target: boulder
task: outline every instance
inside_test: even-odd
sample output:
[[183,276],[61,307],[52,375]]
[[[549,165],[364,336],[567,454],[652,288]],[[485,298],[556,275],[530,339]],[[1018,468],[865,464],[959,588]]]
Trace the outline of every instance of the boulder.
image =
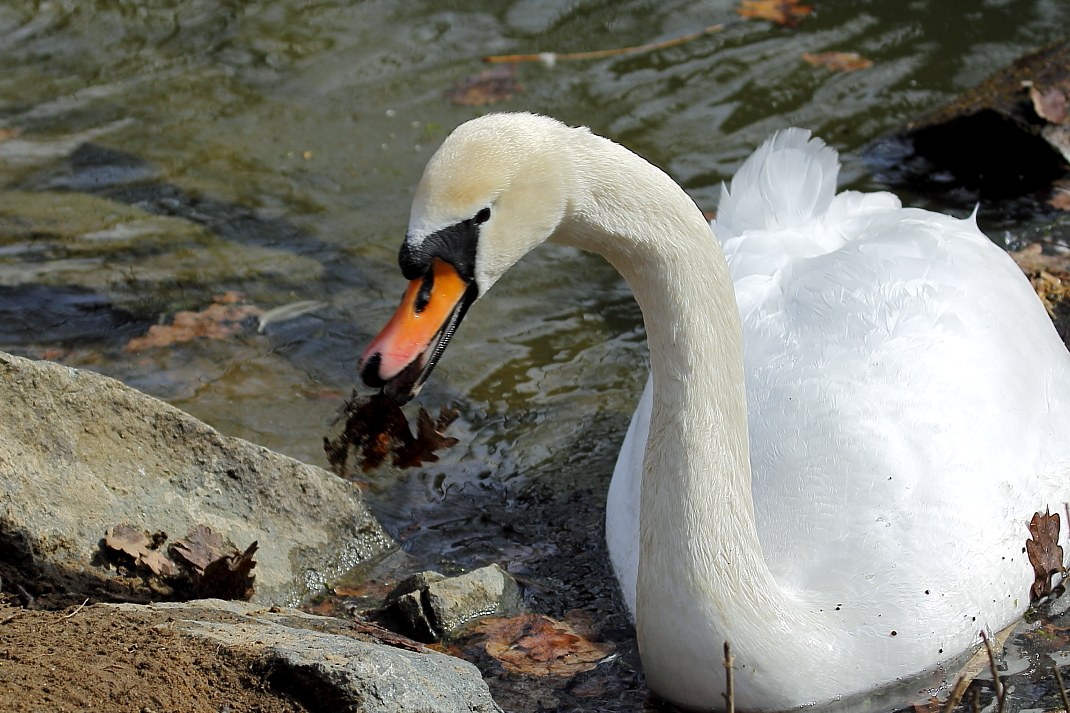
[[228,438],[176,408],[98,374],[0,353],[0,573],[5,591],[14,592],[22,586],[24,598],[51,596],[59,602],[83,599],[162,599],[168,595],[146,578],[138,585],[100,546],[109,528],[123,524],[152,536],[160,551],[198,526],[206,526],[240,551],[257,541],[255,602],[293,605],[359,563],[396,546],[369,513],[356,486],[325,471],[236,438]]
[[312,616],[296,610],[216,600],[199,600],[190,602],[150,605],[114,605],[129,613],[159,615],[160,625],[209,641],[224,649],[261,659],[274,684],[300,701],[314,703],[316,710],[358,711],[365,713],[501,713],[478,669],[464,660],[435,652],[383,632],[392,646],[380,644],[373,627],[327,617]]

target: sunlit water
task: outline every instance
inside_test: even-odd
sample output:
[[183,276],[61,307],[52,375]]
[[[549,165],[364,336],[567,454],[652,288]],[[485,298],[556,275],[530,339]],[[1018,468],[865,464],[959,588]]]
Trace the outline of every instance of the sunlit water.
[[[669,50],[597,61],[520,65],[516,78],[527,90],[491,107],[456,106],[442,97],[454,82],[483,70],[482,55],[550,51],[564,53],[657,42],[735,18],[734,3],[723,0],[642,1],[388,2],[73,0],[10,0],[0,7],[0,287],[0,349],[99,370],[173,403],[220,429],[311,462],[325,464],[321,443],[355,379],[355,363],[365,342],[389,318],[404,285],[395,261],[414,186],[428,157],[452,127],[486,110],[531,110],[585,125],[632,148],[673,175],[707,212],[715,209],[719,186],[772,130],[796,124],[811,129],[843,153],[843,186],[880,189],[860,155],[865,144],[952,97],[1018,56],[1070,31],[1070,3],[1058,0],[824,2],[795,31],[752,20]],[[629,636],[601,546],[600,509],[615,455],[646,374],[642,318],[621,278],[599,257],[547,245],[529,256],[473,308],[420,400],[430,408],[449,403],[462,412],[453,432],[462,439],[439,463],[404,476],[389,470],[363,477],[372,504],[414,556],[448,571],[495,560],[543,586],[529,591],[531,601],[553,613],[580,606],[600,614],[625,647],[609,693],[627,691],[633,708],[643,703]],[[320,300],[317,310],[224,340],[198,340],[129,353],[125,341],[182,309],[200,310],[231,289],[265,310],[299,301]],[[857,51],[874,62],[873,68],[843,75],[801,62],[802,52]],[[1020,225],[1010,233],[1043,232],[1044,226]]]

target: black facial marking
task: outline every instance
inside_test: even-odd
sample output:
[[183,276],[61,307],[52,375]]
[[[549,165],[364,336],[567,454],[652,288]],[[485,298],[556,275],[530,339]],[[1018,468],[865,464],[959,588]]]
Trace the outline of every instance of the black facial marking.
[[399,253],[399,265],[406,279],[411,280],[419,278],[430,272],[431,260],[437,257],[452,265],[466,283],[474,285],[474,273],[476,252],[481,224],[489,220],[491,213],[490,208],[483,208],[473,218],[451,225],[428,236],[417,247],[413,247],[408,238],[404,240]]

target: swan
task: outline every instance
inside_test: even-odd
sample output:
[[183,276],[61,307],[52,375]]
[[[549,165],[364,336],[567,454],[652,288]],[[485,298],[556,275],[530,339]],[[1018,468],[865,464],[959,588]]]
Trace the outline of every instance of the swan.
[[773,135],[745,162],[723,194],[713,229],[687,194],[660,169],[608,139],[536,114],[491,114],[458,126],[431,158],[416,191],[398,263],[409,284],[397,312],[363,353],[361,379],[404,403],[422,386],[470,305],[527,252],[547,240],[601,253],[624,276],[643,312],[650,352],[650,376],[615,467],[607,504],[607,538],[613,565],[634,620],[647,684],[656,694],[684,708],[723,709],[722,642],[730,641],[735,657],[735,706],[742,711],[778,711],[842,700],[938,669],[978,643],[980,630],[998,631],[1025,612],[1033,575],[1024,550],[1031,515],[1070,501],[1070,357],[1030,285],[1010,258],[980,232],[973,221],[905,207],[890,193],[835,192],[839,156],[807,131],[792,128]]

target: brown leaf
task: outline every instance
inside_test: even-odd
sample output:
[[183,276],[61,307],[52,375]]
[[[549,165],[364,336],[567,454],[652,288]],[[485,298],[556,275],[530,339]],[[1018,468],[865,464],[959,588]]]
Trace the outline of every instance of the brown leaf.
[[213,298],[215,302],[202,312],[180,311],[175,314],[171,325],[153,325],[146,336],[131,339],[126,348],[130,353],[151,347],[169,346],[178,342],[189,341],[198,338],[221,339],[234,335],[242,330],[242,322],[247,318],[263,314],[263,310],[255,306],[235,304],[242,299],[240,293],[230,292]]
[[1052,87],[1042,92],[1035,86],[1029,86],[1029,93],[1034,109],[1037,115],[1051,123],[1056,124],[1065,124],[1070,116],[1068,112],[1070,102],[1065,91],[1058,87]]
[[800,55],[802,59],[812,65],[825,67],[833,71],[848,73],[856,70],[869,68],[873,66],[873,62],[855,53],[833,52],[825,52],[816,54],[806,53]]
[[803,18],[813,11],[813,7],[799,4],[799,0],[742,0],[736,12],[743,17],[765,19],[780,25],[790,27],[797,27]]
[[512,95],[526,91],[524,86],[515,80],[516,64],[504,64],[457,81],[452,88],[443,93],[445,98],[456,104],[471,106],[479,106],[509,99]]
[[1052,590],[1051,582],[1052,576],[1066,571],[1063,565],[1063,549],[1058,543],[1060,527],[1060,513],[1050,514],[1047,510],[1044,515],[1036,512],[1028,525],[1032,537],[1026,541],[1026,548],[1029,560],[1035,571],[1035,580],[1030,589],[1031,602],[1050,594]]
[[328,460],[337,474],[346,476],[348,459],[354,455],[363,472],[379,467],[389,456],[394,466],[408,468],[439,460],[434,451],[450,447],[459,441],[455,438],[444,436],[444,431],[459,415],[457,411],[442,408],[437,421],[433,422],[425,409],[420,409],[417,420],[417,435],[413,436],[403,411],[386,395],[379,393],[363,399],[354,399],[346,404],[346,423],[342,432],[335,440],[323,439]]
[[1070,258],[1060,255],[1047,255],[1043,253],[1042,247],[1038,242],[1025,247],[1021,251],[1009,253],[1028,278],[1049,314],[1054,315],[1056,306],[1070,297]]
[[187,534],[186,538],[177,540],[172,547],[173,554],[179,557],[192,566],[198,574],[202,574],[211,563],[229,554],[224,545],[222,536],[203,525],[197,525]]
[[1048,201],[1049,205],[1059,210],[1065,211],[1070,210],[1070,190],[1059,186],[1056,186],[1053,191],[1052,197]]
[[154,575],[169,576],[176,574],[176,566],[172,561],[155,549],[153,539],[145,533],[125,525],[110,527],[106,532],[105,545],[114,550],[122,552],[133,558],[136,566],[142,566],[148,568]]
[[932,697],[926,701],[914,703],[912,707],[914,713],[942,713],[947,706],[946,702],[942,701],[936,697]]
[[208,564],[196,585],[196,596],[204,598],[215,598],[231,600],[249,600],[253,597],[255,576],[251,572],[256,564],[253,558],[259,544],[255,541],[242,553],[235,552],[219,558]]
[[5,141],[17,138],[21,135],[21,129],[17,127],[11,127],[9,128],[4,128],[0,129],[0,141]]
[[440,458],[433,452],[451,447],[458,442],[457,438],[444,436],[444,432],[460,413],[454,410],[441,409],[437,422],[432,422],[428,412],[421,408],[418,414],[417,423],[417,435],[415,440],[395,456],[394,465],[401,468],[415,467],[427,462],[436,462]]
[[597,663],[615,650],[613,643],[596,643],[581,635],[568,623],[533,614],[522,614],[517,617],[487,620],[474,629],[484,637],[481,643],[488,655],[498,660],[506,671],[537,676],[557,676],[568,677],[595,668]]

